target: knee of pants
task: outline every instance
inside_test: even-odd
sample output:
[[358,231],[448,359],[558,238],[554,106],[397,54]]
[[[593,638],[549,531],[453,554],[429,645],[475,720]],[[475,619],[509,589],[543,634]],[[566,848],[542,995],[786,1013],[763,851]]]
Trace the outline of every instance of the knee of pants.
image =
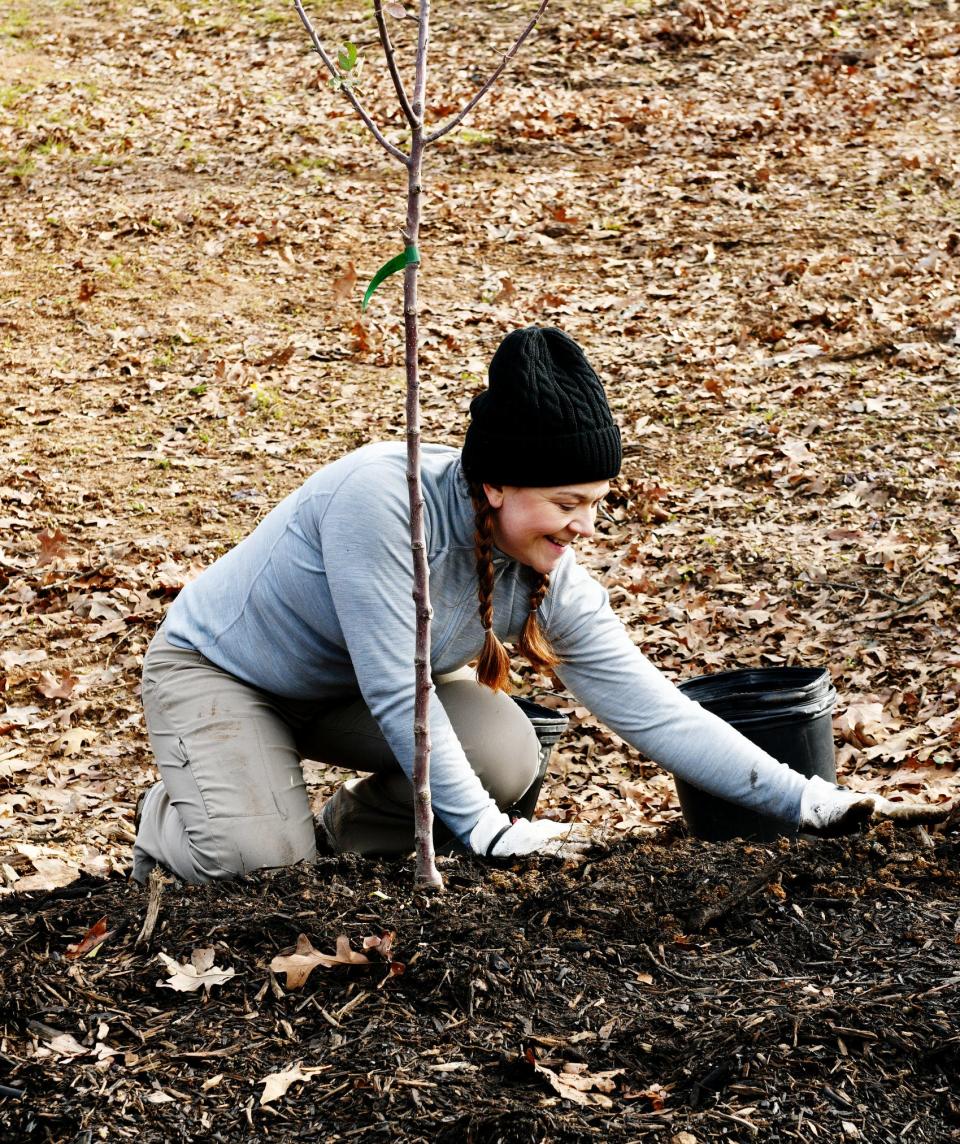
[[539,773],[540,757],[539,743],[531,727],[532,743],[525,744],[525,749],[516,751],[510,755],[510,765],[488,780],[487,789],[501,808],[505,808],[520,800],[529,789]]
[[168,834],[148,848],[138,840],[134,860],[134,875],[140,881],[158,861],[185,882],[196,883],[228,881],[260,869],[292,865],[317,858],[317,846],[312,815],[308,827],[278,818],[251,817],[208,820],[202,829],[178,829],[171,840]]
[[139,835],[133,849],[132,878],[139,883],[145,883],[151,871],[158,865],[167,869],[186,884],[203,884],[237,877],[245,871],[225,853],[211,846],[193,846],[185,837],[176,845],[155,847],[146,845]]
[[505,807],[521,798],[529,788],[538,774],[540,762],[540,746],[532,724],[517,704],[502,692],[495,692],[471,679],[458,679],[438,686],[438,694],[471,765],[486,789],[500,806]]
[[288,866],[317,857],[312,815],[308,827],[273,817],[265,819],[259,816],[251,818],[219,819],[211,822],[202,837],[186,837],[186,853],[178,856],[180,863],[191,868],[187,881],[200,883],[236,878],[260,869]]

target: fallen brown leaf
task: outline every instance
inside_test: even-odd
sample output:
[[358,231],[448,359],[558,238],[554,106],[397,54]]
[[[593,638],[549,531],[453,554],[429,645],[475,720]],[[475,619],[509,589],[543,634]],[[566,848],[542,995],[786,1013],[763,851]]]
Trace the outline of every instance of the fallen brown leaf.
[[333,279],[332,290],[334,297],[337,301],[348,301],[353,298],[357,287],[358,277],[354,263],[350,261],[344,274]]
[[58,736],[54,743],[54,748],[67,757],[79,753],[83,746],[92,742],[95,734],[86,728],[72,728],[62,735]]
[[533,1073],[564,1099],[585,1106],[613,1107],[613,1102],[607,1094],[615,1091],[617,1078],[626,1070],[614,1069],[591,1073],[587,1071],[588,1066],[581,1062],[564,1062],[558,1072],[548,1068],[537,1060],[533,1049],[527,1048],[523,1055],[523,1060]]
[[110,935],[107,929],[107,919],[105,915],[99,919],[87,932],[77,944],[68,944],[65,953],[66,959],[75,959],[99,947]]
[[40,546],[36,563],[37,567],[43,566],[52,563],[67,553],[67,538],[58,528],[52,532],[48,529],[41,532],[37,537]]
[[48,699],[67,699],[71,697],[74,688],[79,681],[79,677],[73,676],[69,671],[65,671],[59,681],[51,674],[45,671],[40,673],[37,690]]
[[[275,973],[285,972],[287,976],[286,984],[288,989],[299,989],[306,981],[313,969],[319,966],[329,968],[335,965],[370,965],[370,959],[364,955],[352,950],[347,935],[340,935],[336,941],[336,954],[325,954],[316,950],[306,935],[300,934],[293,953],[276,955],[270,963],[270,970]],[[373,939],[378,942],[382,939]]]
[[169,981],[157,981],[159,986],[185,992],[204,988],[208,993],[212,986],[223,984],[235,976],[233,968],[221,969],[214,964],[215,951],[212,947],[193,949],[190,962],[182,964],[162,952],[157,954],[158,959],[162,962],[171,976]]
[[299,1061],[278,1072],[267,1075],[262,1081],[264,1088],[259,1101],[260,1107],[275,1101],[285,1094],[291,1085],[300,1081],[307,1081],[317,1074],[324,1071],[328,1066],[302,1068]]

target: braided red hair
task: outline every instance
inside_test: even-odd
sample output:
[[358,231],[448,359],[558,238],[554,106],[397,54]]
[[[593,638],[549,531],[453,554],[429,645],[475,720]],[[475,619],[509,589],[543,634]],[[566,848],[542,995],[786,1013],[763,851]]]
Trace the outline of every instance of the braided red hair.
[[[509,691],[509,654],[493,630],[493,601],[494,579],[493,554],[493,510],[480,484],[471,483],[470,491],[475,511],[475,543],[479,609],[480,619],[485,632],[484,645],[478,661],[477,676],[479,681],[494,690]],[[538,622],[538,610],[549,589],[549,574],[540,574],[535,581],[530,597],[530,609],[519,640],[518,650],[538,670],[548,670],[560,662]]]

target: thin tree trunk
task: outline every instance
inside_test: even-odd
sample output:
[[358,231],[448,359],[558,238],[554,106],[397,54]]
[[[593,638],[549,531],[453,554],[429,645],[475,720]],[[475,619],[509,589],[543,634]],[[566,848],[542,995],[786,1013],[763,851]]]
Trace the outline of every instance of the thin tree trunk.
[[[419,266],[415,263],[406,267],[404,275],[404,313],[406,376],[407,466],[416,615],[415,677],[416,683],[414,726],[415,753],[413,774],[416,830],[416,880],[419,885],[442,888],[442,879],[436,867],[432,831],[433,819],[429,781],[430,744],[429,725],[429,707],[431,684],[431,608],[429,590],[429,574],[426,550],[420,456],[421,433],[419,392],[417,287]],[[421,0],[419,37],[412,108],[417,122],[413,125],[408,171],[408,197],[405,239],[407,246],[418,245],[422,193],[421,180],[424,144],[423,119],[427,50],[429,34],[429,0]]]
[[[404,276],[404,312],[406,373],[407,465],[416,619],[415,658],[414,768],[413,775],[416,835],[416,881],[422,886],[442,888],[443,882],[436,867],[432,831],[433,818],[429,786],[430,742],[429,731],[431,615],[420,458],[420,427],[417,290],[419,261],[406,264]],[[397,64],[384,15],[383,0],[374,0],[374,10],[381,42],[402,111],[411,129],[411,148],[408,155],[388,140],[363,106],[354,90],[356,75],[351,64],[341,73],[325,49],[300,0],[294,0],[295,8],[336,87],[342,92],[381,146],[408,168],[408,193],[406,226],[403,235],[406,247],[418,247],[422,192],[421,179],[424,149],[456,127],[490,89],[536,25],[549,0],[543,0],[501,62],[464,107],[444,125],[425,135],[424,127],[430,0],[419,0],[418,35],[413,99],[409,100]],[[371,284],[370,294],[382,279],[378,276]]]

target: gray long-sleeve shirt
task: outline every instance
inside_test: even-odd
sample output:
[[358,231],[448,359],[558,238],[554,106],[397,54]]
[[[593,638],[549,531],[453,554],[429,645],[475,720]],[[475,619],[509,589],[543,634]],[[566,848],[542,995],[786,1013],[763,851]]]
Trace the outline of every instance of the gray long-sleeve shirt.
[[[165,630],[172,644],[197,650],[220,667],[256,687],[289,698],[326,700],[361,693],[404,771],[412,777],[415,620],[404,445],[385,443],[363,447],[320,470],[274,508],[251,534],[184,589],[169,610]],[[577,562],[569,548],[552,574],[550,589],[540,609],[540,621],[563,662],[556,672],[576,698],[622,738],[672,772],[708,792],[796,824],[805,779],[758,748],[723,721],[686,698],[641,653],[611,609],[606,592]],[[422,465],[431,600],[433,608],[431,665],[434,676],[458,669],[479,655],[484,639],[478,614],[473,508],[456,449],[426,445]],[[473,771],[436,695],[430,702],[431,793],[434,810],[463,843],[491,800]],[[532,571],[498,552],[495,556],[494,629],[501,640],[516,641],[528,613]]]

